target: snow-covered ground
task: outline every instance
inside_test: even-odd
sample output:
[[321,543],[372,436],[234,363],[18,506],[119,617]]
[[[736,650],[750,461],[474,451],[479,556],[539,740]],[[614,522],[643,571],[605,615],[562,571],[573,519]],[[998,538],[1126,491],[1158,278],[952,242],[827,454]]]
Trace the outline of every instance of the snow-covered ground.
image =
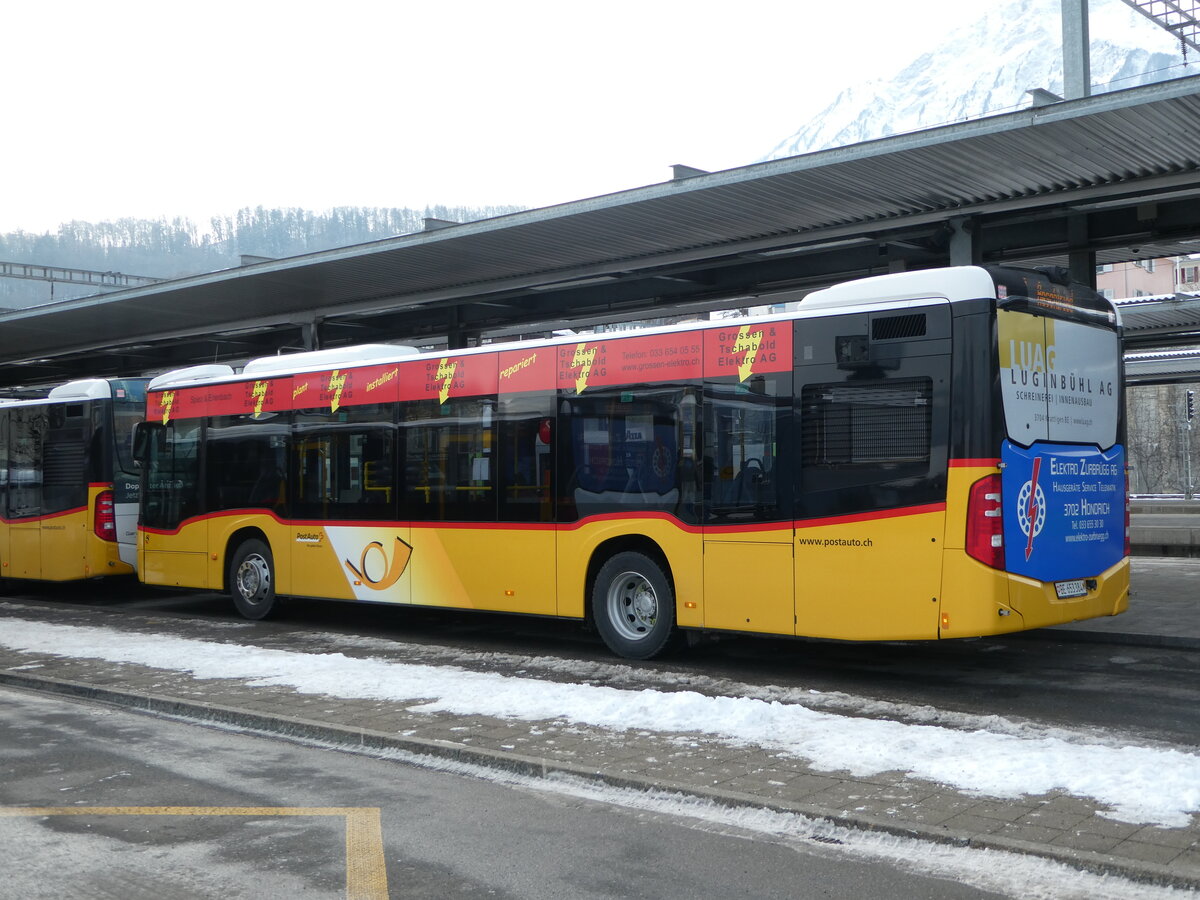
[[633,689],[467,670],[459,666],[352,657],[341,653],[307,653],[88,626],[57,624],[6,616],[0,629],[0,646],[27,653],[130,663],[188,673],[195,678],[234,678],[253,686],[284,686],[306,694],[403,702],[413,712],[481,715],[531,722],[553,721],[609,729],[693,734],[735,745],[756,745],[799,758],[818,770],[847,771],[858,777],[897,771],[972,793],[1008,799],[1059,790],[1102,804],[1114,820],[1171,827],[1185,827],[1200,809],[1200,754],[1087,732],[1014,723],[992,717],[956,717],[952,726],[845,713],[811,704],[748,696],[715,696],[689,690]]

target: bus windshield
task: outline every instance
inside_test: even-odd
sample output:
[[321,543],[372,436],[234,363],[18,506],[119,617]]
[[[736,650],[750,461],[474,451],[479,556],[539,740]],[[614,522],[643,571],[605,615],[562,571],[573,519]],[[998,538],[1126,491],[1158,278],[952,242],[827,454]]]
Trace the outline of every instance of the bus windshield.
[[146,381],[141,379],[112,380],[114,439],[117,467],[121,471],[127,473],[136,472],[133,456],[132,445],[134,426],[144,417],[146,396]]

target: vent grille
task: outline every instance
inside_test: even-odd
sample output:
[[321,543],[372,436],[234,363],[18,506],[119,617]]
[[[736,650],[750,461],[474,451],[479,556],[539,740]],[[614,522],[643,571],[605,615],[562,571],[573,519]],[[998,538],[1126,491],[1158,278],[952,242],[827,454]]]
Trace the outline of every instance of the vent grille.
[[924,336],[926,332],[926,313],[881,317],[873,319],[871,325],[871,337],[873,341],[880,341],[904,339]]

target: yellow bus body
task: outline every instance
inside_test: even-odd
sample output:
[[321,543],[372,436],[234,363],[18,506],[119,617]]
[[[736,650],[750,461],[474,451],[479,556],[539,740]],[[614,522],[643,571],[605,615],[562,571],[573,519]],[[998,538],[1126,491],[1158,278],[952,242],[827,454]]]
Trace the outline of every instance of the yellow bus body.
[[120,559],[118,543],[99,538],[91,528],[97,499],[101,493],[112,490],[112,485],[94,484],[88,487],[88,507],[30,519],[0,520],[0,577],[7,578],[59,582],[72,581],[108,575],[132,575],[135,569]]
[[264,513],[232,513],[193,520],[174,533],[140,531],[139,566],[146,583],[220,591],[227,589],[228,552],[249,530],[260,532],[272,550],[278,594],[584,619],[593,563],[614,542],[635,541],[658,548],[674,586],[677,624],[683,628],[863,641],[914,640],[994,635],[1120,613],[1128,607],[1129,565],[1127,558],[1097,578],[1096,588],[1080,599],[1057,600],[1053,586],[993,569],[969,557],[963,548],[965,493],[972,482],[996,469],[951,467],[947,506],[757,530],[711,529],[686,526],[665,515],[598,516],[570,525],[398,525],[285,522]]

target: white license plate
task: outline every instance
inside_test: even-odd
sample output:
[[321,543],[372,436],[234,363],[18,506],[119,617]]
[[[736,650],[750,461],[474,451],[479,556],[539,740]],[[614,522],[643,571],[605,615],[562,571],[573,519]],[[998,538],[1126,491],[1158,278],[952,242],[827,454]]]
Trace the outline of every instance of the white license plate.
[[1065,599],[1081,597],[1087,595],[1087,589],[1084,580],[1073,580],[1054,583],[1058,599]]

